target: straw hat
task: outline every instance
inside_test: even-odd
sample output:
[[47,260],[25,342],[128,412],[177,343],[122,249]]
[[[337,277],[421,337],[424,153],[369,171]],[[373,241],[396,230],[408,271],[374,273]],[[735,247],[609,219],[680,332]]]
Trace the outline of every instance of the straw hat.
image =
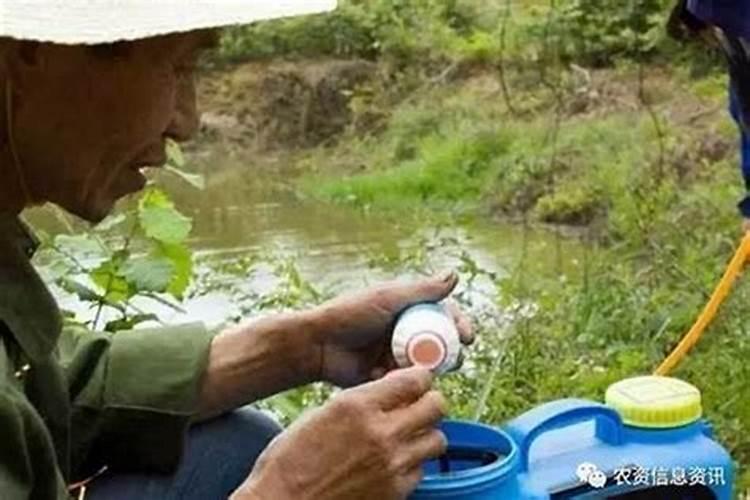
[[53,42],[64,44],[94,44],[137,39],[170,33],[205,28],[219,27],[298,15],[326,12],[336,8],[337,0],[0,0],[0,37],[4,36],[18,39]]

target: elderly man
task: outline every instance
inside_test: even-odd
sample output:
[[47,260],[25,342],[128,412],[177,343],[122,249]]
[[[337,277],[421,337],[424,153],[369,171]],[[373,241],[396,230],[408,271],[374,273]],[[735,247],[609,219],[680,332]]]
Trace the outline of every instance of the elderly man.
[[[68,499],[72,483],[95,476],[88,485],[87,498],[302,499],[318,500],[389,499],[405,498],[421,478],[421,462],[444,452],[444,436],[434,428],[445,409],[440,394],[431,389],[432,374],[420,368],[397,370],[387,348],[392,324],[398,312],[415,303],[445,299],[457,283],[453,273],[414,283],[393,283],[333,300],[314,309],[264,318],[212,336],[200,324],[109,334],[63,328],[56,304],[29,262],[36,244],[17,216],[27,207],[49,201],[90,222],[104,219],[118,199],[145,187],[144,167],[163,164],[165,139],[184,141],[192,136],[198,125],[193,78],[199,52],[216,44],[218,27],[276,17],[327,11],[335,0],[177,0],[158,2],[143,0],[0,0],[0,499]],[[349,388],[283,432],[261,414],[240,407],[262,398],[316,380]],[[471,342],[470,326],[457,310],[453,311],[465,342]]]

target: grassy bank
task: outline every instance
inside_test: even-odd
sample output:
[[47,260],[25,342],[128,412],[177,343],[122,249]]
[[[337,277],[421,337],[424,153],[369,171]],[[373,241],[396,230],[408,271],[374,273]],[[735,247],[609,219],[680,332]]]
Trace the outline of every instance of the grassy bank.
[[[317,171],[304,180],[306,190],[326,199],[378,211],[401,213],[478,213],[530,221],[573,224],[581,228],[591,249],[579,275],[567,281],[546,281],[524,272],[522,262],[513,277],[497,282],[498,300],[506,306],[516,300],[539,305],[535,316],[515,322],[509,341],[490,340],[474,359],[480,372],[448,381],[457,415],[472,416],[477,412],[477,395],[485,394],[482,419],[499,422],[537,403],[563,396],[602,397],[607,385],[623,377],[651,372],[697,317],[740,238],[740,221],[734,206],[742,194],[733,124],[726,118],[721,97],[725,83],[715,76],[694,80],[678,71],[663,73],[646,81],[650,111],[631,93],[606,92],[609,86],[628,86],[638,79],[631,69],[593,74],[605,96],[584,112],[556,111],[545,89],[527,89],[521,94],[529,109],[511,115],[496,88],[496,79],[484,75],[437,89],[396,109],[381,134],[341,141],[336,147],[313,153],[304,160]],[[747,283],[740,283],[704,340],[675,374],[698,385],[704,393],[706,413],[717,425],[719,434],[743,468],[750,462],[750,441],[746,438],[750,417],[750,372],[745,361],[750,351],[745,321],[749,314]],[[502,329],[491,325],[483,334],[496,338]],[[494,363],[498,344],[504,356]]]
[[[351,119],[348,128],[320,146],[295,152],[292,164],[303,174],[300,186],[309,195],[369,210],[399,215],[468,214],[577,226],[590,248],[577,275],[551,280],[530,274],[522,261],[509,277],[494,278],[498,305],[512,312],[518,304],[535,304],[533,315],[517,311],[510,322],[493,314],[476,313],[482,339],[470,358],[471,371],[442,380],[456,415],[498,423],[544,401],[567,396],[602,398],[607,385],[621,378],[651,372],[687,330],[703,306],[740,238],[740,221],[734,206],[742,194],[734,126],[724,112],[726,82],[708,52],[676,48],[661,35],[666,12],[660,2],[640,5],[644,17],[620,3],[610,6],[605,19],[579,2],[566,2],[554,12],[536,2],[445,3],[439,8],[429,2],[380,2],[366,9],[357,2],[347,2],[336,17],[314,21],[315,30],[297,21],[232,32],[223,49],[227,60],[281,56],[294,58],[357,57],[377,62],[383,75],[348,91]],[[675,374],[696,384],[703,391],[705,411],[740,466],[740,490],[750,487],[750,366],[750,341],[744,324],[750,313],[748,283],[740,282],[704,340]],[[467,264],[464,279],[483,271]]]

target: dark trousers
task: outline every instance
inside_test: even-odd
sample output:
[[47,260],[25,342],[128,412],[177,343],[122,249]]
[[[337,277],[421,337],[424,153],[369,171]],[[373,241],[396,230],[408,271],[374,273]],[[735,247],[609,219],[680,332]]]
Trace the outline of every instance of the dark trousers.
[[105,473],[91,483],[85,496],[86,500],[220,500],[225,500],[248,476],[257,458],[270,441],[281,431],[281,427],[266,415],[254,409],[244,408],[190,428],[184,457],[176,473],[170,476],[152,475],[117,475]]

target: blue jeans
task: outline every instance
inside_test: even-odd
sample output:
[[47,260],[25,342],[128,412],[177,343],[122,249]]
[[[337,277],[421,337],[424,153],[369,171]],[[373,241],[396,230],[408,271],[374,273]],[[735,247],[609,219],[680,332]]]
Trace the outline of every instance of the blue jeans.
[[209,421],[191,427],[183,459],[174,475],[168,476],[141,474],[123,475],[105,474],[90,483],[85,500],[225,500],[246,479],[260,453],[281,430],[280,426],[266,415],[256,410],[246,407]]

